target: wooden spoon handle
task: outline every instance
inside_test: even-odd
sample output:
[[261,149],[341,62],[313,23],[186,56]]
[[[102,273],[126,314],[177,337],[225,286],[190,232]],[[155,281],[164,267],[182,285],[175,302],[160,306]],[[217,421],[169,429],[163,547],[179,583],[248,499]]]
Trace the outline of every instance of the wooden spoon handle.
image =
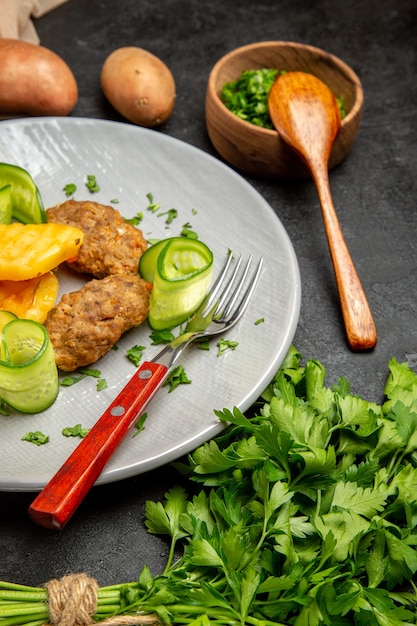
[[376,330],[370,307],[344,238],[336,213],[331,195],[327,169],[323,167],[313,167],[312,173],[319,196],[328,243],[335,274],[348,341],[353,351],[360,351],[372,349],[376,345],[377,339]]

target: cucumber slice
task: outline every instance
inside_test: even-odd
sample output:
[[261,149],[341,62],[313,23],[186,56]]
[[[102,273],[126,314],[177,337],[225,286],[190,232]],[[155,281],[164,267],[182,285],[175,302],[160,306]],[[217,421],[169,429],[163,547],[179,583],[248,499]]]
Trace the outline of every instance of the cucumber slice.
[[206,295],[211,280],[213,265],[213,253],[202,241],[189,239],[182,237],[174,237],[159,242],[147,250],[141,259],[139,268],[144,279],[153,282],[153,287],[150,300],[149,324],[155,330],[163,330],[172,328],[186,321],[196,310]]
[[164,239],[157,242],[151,246],[144,252],[140,258],[139,263],[139,272],[143,279],[149,282],[153,283],[155,274],[157,267],[157,263],[158,257],[163,248],[171,242],[175,238],[167,238],[169,239]]
[[[0,310],[0,333],[8,322],[18,318],[18,316],[13,313],[9,311],[4,310]],[[1,351],[2,347],[0,343],[0,359],[4,359],[4,356]]]
[[7,184],[0,188],[0,224],[10,224],[12,220],[12,203],[11,184]]
[[46,409],[55,401],[59,389],[58,374],[51,342],[44,326],[32,320],[12,319],[4,327],[1,333],[2,359],[0,363],[0,398],[11,407],[23,413],[37,413]]
[[31,176],[26,170],[18,166],[7,163],[0,163],[0,187],[7,185],[11,185],[12,214],[12,218],[25,224],[34,223],[47,223],[47,217],[39,190]]

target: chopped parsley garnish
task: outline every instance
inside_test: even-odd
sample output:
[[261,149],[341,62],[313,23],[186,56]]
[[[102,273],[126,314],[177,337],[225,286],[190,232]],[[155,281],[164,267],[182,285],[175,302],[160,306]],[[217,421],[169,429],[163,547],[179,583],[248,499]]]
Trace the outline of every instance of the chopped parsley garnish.
[[107,388],[108,386],[108,384],[106,380],[102,378],[97,379],[96,390],[99,392]]
[[168,224],[172,223],[173,220],[178,217],[178,213],[177,209],[173,208],[167,211],[159,213],[157,217],[167,216],[165,223]]
[[192,239],[198,239],[198,236],[196,232],[192,230],[191,224],[189,223],[185,223],[182,227],[181,233],[180,233],[182,237],[184,237]]
[[147,205],[147,210],[154,213],[158,211],[161,205],[158,203],[154,202],[153,196],[152,193],[147,193],[146,196],[149,202],[148,207]]
[[145,411],[145,413],[141,415],[141,416],[136,423],[134,427],[135,429],[135,433],[134,431],[133,437],[137,436],[139,433],[143,431],[145,426],[144,425],[148,415]]
[[81,375],[77,376],[71,375],[73,376],[68,376],[64,378],[60,381],[60,385],[66,387],[72,386],[73,385],[79,382],[84,379],[87,375]]
[[224,339],[220,339],[216,344],[218,348],[217,356],[221,356],[225,351],[230,350],[235,350],[238,345],[237,341],[228,340]]
[[100,191],[100,187],[98,183],[97,184],[96,176],[94,175],[87,175],[87,180],[85,184],[90,193],[96,193]]
[[107,388],[107,382],[101,378],[101,370],[94,368],[79,368],[79,375],[74,375],[68,376],[64,378],[60,381],[61,386],[69,387],[79,382],[89,376],[94,378],[99,379],[97,383],[97,391]]
[[71,427],[67,427],[63,428],[62,433],[63,436],[68,437],[78,437],[83,438],[88,434],[89,430],[90,429],[84,428],[80,425],[82,424],[76,424],[75,426]]
[[184,384],[189,384],[192,382],[187,376],[184,368],[181,364],[172,370],[169,375],[163,386],[169,386],[169,393],[176,389],[179,385]]
[[221,97],[222,101],[228,109],[238,117],[260,127],[272,129],[273,127],[269,114],[268,107],[268,97],[270,89],[278,74],[278,69],[265,69],[245,70],[237,80],[224,84],[221,93]]
[[34,444],[38,446],[43,445],[49,442],[49,436],[44,434],[40,431],[31,431],[27,433],[22,437],[22,441],[27,441]]
[[79,371],[87,376],[90,376],[96,378],[100,378],[101,376],[101,372],[99,369],[95,368],[80,368],[80,370]]
[[343,120],[347,113],[346,111],[345,102],[343,96],[341,97],[336,97],[336,100],[340,111],[341,119]]
[[153,330],[150,336],[151,341],[153,345],[158,345],[168,343],[176,338],[175,337],[171,330]]
[[127,350],[127,356],[132,363],[137,367],[138,367],[141,361],[143,354],[144,349],[145,351],[145,346],[136,345],[131,348]]
[[67,183],[63,188],[63,190],[66,196],[68,197],[72,195],[76,192],[77,188],[77,186],[73,183]]
[[131,218],[124,218],[124,220],[125,222],[134,226],[136,226],[140,224],[142,222],[143,218],[143,214],[142,212],[138,212]]

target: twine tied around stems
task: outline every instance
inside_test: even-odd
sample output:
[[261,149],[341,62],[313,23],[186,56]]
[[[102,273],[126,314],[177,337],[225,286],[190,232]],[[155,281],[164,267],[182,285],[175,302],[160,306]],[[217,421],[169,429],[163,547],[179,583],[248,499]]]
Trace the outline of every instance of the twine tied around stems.
[[92,618],[96,610],[98,585],[95,579],[91,578],[84,574],[63,576],[60,580],[54,579],[46,584],[48,595],[48,602],[50,622],[53,626],[87,626],[93,622]]
[[[60,580],[54,579],[45,584],[48,595],[49,621],[50,626],[89,626],[94,623],[93,617],[97,610],[98,584],[95,579],[83,573],[64,576]],[[157,624],[159,621],[156,615],[138,615],[116,615],[99,622],[101,626],[128,626]]]

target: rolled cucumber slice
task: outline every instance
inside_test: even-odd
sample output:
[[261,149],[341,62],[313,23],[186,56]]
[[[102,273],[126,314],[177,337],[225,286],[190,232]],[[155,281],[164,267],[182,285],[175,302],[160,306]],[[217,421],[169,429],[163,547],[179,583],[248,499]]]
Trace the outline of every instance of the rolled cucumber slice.
[[0,188],[0,224],[10,224],[12,220],[12,201],[11,184],[7,184]]
[[[12,312],[5,310],[0,310],[0,333],[8,322],[18,318],[19,317]],[[4,355],[2,357],[1,348],[1,342],[0,345],[0,359],[3,359]]]
[[183,237],[173,237],[156,243],[147,250],[141,258],[139,266],[139,270],[143,278],[153,283],[150,301],[149,323],[154,330],[164,330],[172,328],[186,321],[195,311],[204,299],[211,281],[213,265],[213,254],[206,244],[200,241]]
[[11,186],[12,218],[25,224],[34,223],[47,223],[47,216],[39,190],[29,172],[22,168],[16,165],[7,163],[0,163],[0,188],[9,185]]
[[38,413],[48,408],[55,400],[58,394],[59,387],[58,374],[51,342],[44,326],[32,320],[25,320],[16,318],[6,323],[1,332],[0,391],[0,398],[11,407],[23,413]]

